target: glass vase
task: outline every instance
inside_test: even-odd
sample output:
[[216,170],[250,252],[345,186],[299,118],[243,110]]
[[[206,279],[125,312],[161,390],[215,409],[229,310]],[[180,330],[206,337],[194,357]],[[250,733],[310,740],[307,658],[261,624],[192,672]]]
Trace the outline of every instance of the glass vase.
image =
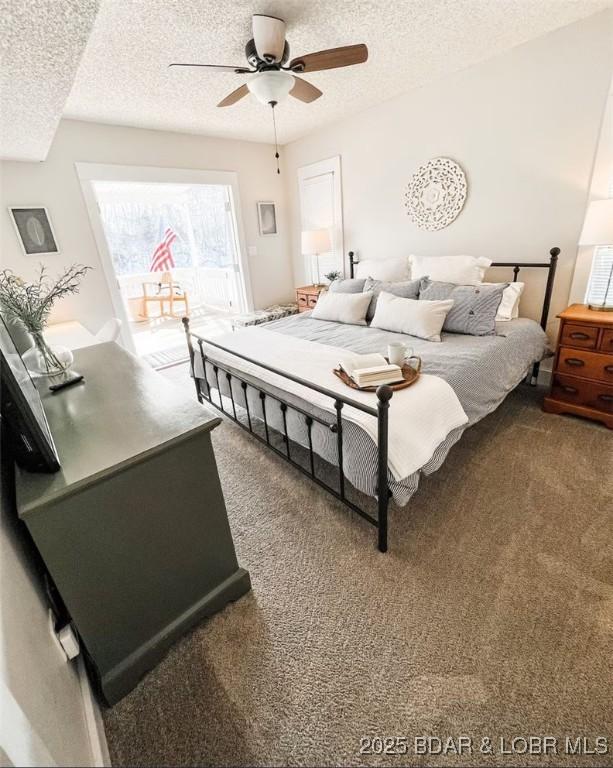
[[51,347],[44,338],[44,334],[42,330],[33,331],[29,330],[35,345],[31,349],[24,353],[22,357],[28,369],[33,373],[40,376],[53,376],[63,373],[70,368],[73,361],[73,356],[71,351],[63,347]]

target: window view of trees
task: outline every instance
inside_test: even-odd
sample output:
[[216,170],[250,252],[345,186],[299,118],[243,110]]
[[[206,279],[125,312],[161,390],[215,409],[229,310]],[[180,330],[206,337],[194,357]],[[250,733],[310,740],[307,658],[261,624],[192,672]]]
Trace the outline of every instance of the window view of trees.
[[117,276],[149,272],[153,254],[169,227],[178,235],[171,248],[176,268],[227,267],[235,262],[235,240],[231,213],[229,188],[223,185],[201,185],[151,184],[124,182],[94,182],[95,189],[106,238]]

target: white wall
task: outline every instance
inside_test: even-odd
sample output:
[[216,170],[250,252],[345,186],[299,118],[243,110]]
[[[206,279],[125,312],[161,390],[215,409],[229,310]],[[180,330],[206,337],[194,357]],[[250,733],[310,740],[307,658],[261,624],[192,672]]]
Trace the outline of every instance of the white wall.
[[[75,168],[75,162],[83,162],[196,169],[234,171],[238,173],[243,221],[247,245],[256,247],[258,254],[249,258],[254,305],[260,307],[291,298],[293,291],[292,266],[289,258],[283,182],[276,172],[273,147],[265,144],[209,138],[202,136],[127,128],[66,120],[61,123],[46,161],[38,163],[4,161],[0,165],[0,257],[2,266],[11,268],[28,278],[42,259],[52,274],[73,262],[88,264],[95,268],[84,281],[81,293],[58,304],[53,317],[55,321],[77,319],[95,332],[113,312],[111,303]],[[40,205],[48,208],[59,244],[61,254],[39,258],[23,256],[7,211],[9,206]],[[279,236],[259,237],[256,204],[257,200],[271,200],[277,203]]]
[[[379,258],[411,253],[436,254],[470,253],[504,261],[544,259],[553,244],[562,248],[551,316],[566,304],[586,202],[592,165],[611,76],[611,15],[608,11],[562,29],[422,89],[415,90],[285,146],[284,161],[292,221],[292,249],[297,282],[305,278],[300,254],[297,168],[340,153],[342,170],[345,250],[356,250],[362,257]],[[469,194],[464,210],[451,226],[435,233],[419,231],[407,217],[403,196],[410,176],[419,164],[440,154],[457,160],[468,174]],[[524,303],[526,314],[537,317],[542,297],[534,281]]]
[[[608,98],[595,160],[589,196],[590,200],[604,199],[609,197],[609,189],[613,179],[613,93],[610,93]],[[585,299],[595,248],[591,246],[579,246],[569,294],[569,303],[583,303]]]
[[11,481],[10,470],[4,465],[2,474],[0,506],[0,749],[14,765],[91,765],[94,759],[90,744],[79,680],[74,663],[68,663],[53,640],[48,626],[47,603],[25,539],[17,521],[10,492]]

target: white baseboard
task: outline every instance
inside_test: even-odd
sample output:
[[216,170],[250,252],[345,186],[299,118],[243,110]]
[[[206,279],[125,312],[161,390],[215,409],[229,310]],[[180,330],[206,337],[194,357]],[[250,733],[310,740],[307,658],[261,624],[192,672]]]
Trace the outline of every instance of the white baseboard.
[[85,717],[93,760],[92,765],[98,768],[110,768],[111,764],[101,711],[97,701],[93,693],[82,655],[77,658],[77,666]]
[[3,680],[0,678],[0,711],[3,715],[0,719],[0,766],[58,766],[40,737]]

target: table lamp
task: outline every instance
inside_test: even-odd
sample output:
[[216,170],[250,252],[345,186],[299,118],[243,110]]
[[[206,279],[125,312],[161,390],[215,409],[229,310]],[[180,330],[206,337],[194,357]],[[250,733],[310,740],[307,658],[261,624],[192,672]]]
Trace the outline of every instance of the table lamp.
[[[319,229],[302,231],[302,255],[315,257],[317,280],[316,285],[320,285],[319,264],[318,258],[321,254],[331,251],[332,247],[329,229]],[[312,268],[312,280],[314,271]]]
[[[579,241],[579,245],[586,246],[613,246],[613,198],[602,200],[598,200],[590,202]],[[602,304],[589,303],[589,309],[600,311],[613,311],[613,295],[610,296],[612,286],[613,270],[613,261],[609,269]]]

